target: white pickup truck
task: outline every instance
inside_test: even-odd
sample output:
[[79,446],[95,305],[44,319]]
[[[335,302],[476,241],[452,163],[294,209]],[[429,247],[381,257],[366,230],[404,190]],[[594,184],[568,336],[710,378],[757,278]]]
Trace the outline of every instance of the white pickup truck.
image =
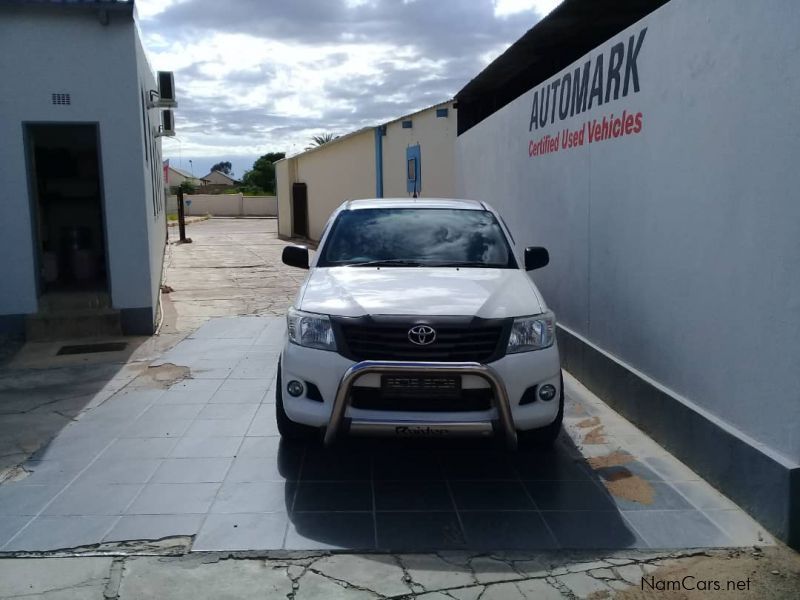
[[287,316],[288,334],[279,363],[275,407],[279,431],[284,438],[305,438],[323,435],[327,445],[344,435],[386,435],[406,437],[502,436],[509,447],[552,444],[560,432],[563,415],[563,383],[555,334],[555,320],[527,272],[549,264],[548,251],[540,247],[518,248],[499,214],[484,202],[448,199],[376,199],[345,202],[333,213],[325,228],[312,262],[305,246],[287,246],[283,252],[284,264],[310,270]]

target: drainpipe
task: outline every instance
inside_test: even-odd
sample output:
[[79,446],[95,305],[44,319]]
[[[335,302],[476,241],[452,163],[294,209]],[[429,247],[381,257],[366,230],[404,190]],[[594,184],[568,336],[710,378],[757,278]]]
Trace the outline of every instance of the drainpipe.
[[375,134],[375,148],[376,180],[376,198],[383,198],[383,162],[382,139],[386,131],[386,125],[376,126],[374,130]]

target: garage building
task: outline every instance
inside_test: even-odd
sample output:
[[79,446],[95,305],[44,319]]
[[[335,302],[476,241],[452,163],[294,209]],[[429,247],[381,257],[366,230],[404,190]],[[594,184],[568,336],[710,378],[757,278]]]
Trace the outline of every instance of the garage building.
[[0,77],[6,83],[0,101],[0,299],[0,334],[28,335],[29,339],[114,334],[151,334],[155,326],[166,234],[164,185],[159,135],[162,111],[158,106],[158,86],[139,39],[132,0],[53,2],[0,0]]
[[674,0],[566,0],[458,93],[457,194],[495,204],[522,244],[547,246],[552,264],[534,277],[559,319],[559,338],[566,369],[795,548],[800,546],[800,207],[798,111],[800,5],[792,0],[749,2]]

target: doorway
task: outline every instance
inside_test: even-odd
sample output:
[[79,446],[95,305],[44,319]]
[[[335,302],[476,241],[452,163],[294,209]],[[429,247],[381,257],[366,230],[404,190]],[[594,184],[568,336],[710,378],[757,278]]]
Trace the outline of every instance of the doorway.
[[38,286],[39,294],[94,292],[107,293],[108,281],[102,186],[99,153],[99,132],[96,124],[32,124],[26,126],[29,161],[29,174],[39,277]]

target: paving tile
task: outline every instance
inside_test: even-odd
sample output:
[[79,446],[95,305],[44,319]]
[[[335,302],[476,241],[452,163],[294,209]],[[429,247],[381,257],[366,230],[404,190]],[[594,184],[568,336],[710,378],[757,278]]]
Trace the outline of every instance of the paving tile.
[[245,457],[239,456],[234,461],[226,477],[226,481],[233,482],[273,482],[287,480],[296,480],[299,472],[299,459],[293,465],[287,464],[285,460],[279,462],[279,457]]
[[262,378],[258,379],[228,379],[219,387],[219,392],[239,391],[240,392],[248,391],[261,392],[262,394],[271,387],[273,379],[271,378]]
[[296,499],[294,503],[294,511],[359,511],[372,510],[373,504],[371,482],[311,482],[301,481],[298,485]]
[[203,405],[207,404],[213,394],[212,392],[194,391],[168,391],[158,400],[156,404],[161,405],[192,405],[196,404]]
[[185,437],[198,437],[205,438],[209,437],[244,436],[250,424],[250,418],[240,418],[238,419],[198,419],[191,423],[185,433]]
[[84,516],[103,515],[121,515],[141,490],[143,486],[139,484],[127,484],[85,483],[76,482],[68,487],[61,493],[43,510],[42,514],[47,515],[59,516],[80,515]]
[[273,376],[277,369],[278,352],[266,353],[267,357],[258,356],[248,353],[233,370],[229,377],[233,379],[267,379]]
[[466,547],[466,542],[455,512],[433,512],[421,513],[399,512],[378,512],[376,516],[377,540],[378,549],[384,551],[412,551],[416,552],[455,549],[462,549]]
[[307,447],[300,479],[312,481],[356,481],[360,480],[367,481],[371,479],[371,462],[369,456],[361,453],[333,448],[327,449],[316,447]]
[[673,488],[669,484],[661,482],[645,482],[652,490],[652,502],[647,502],[644,497],[639,501],[635,501],[630,499],[611,495],[620,510],[626,511],[645,510],[688,510],[693,508],[690,503]]
[[209,394],[208,398],[222,386],[222,381],[202,380],[187,378],[189,379],[184,379],[172,385],[164,394],[183,392],[191,392],[204,395]]
[[178,438],[122,438],[113,442],[105,451],[101,456],[101,459],[122,458],[164,458],[169,456],[171,452],[178,442]]
[[533,511],[476,511],[459,513],[463,524],[467,545],[470,549],[491,550],[540,550],[557,548],[557,544],[545,524],[540,514]]
[[592,511],[617,510],[617,506],[608,493],[601,487],[591,481],[526,481],[524,484],[537,507],[541,510],[559,510],[570,511],[587,510]]
[[452,491],[456,506],[459,511],[466,510],[532,510],[536,508],[527,493],[521,482],[515,481],[453,481],[449,484]]
[[543,511],[541,514],[562,549],[607,549],[646,548],[647,544],[617,511],[610,511]]
[[123,515],[119,520],[105,536],[103,541],[156,540],[174,536],[188,536],[195,535],[199,530],[205,516],[201,514],[177,514],[173,515]]
[[196,551],[224,551],[277,549],[282,547],[288,524],[288,518],[285,513],[263,513],[259,514],[212,514],[207,517],[197,536],[192,549]]
[[96,544],[101,542],[106,531],[110,529],[119,517],[112,516],[40,516],[35,519],[2,549],[6,551],[41,551],[67,549]]
[[636,510],[623,513],[626,519],[639,533],[652,549],[668,549],[702,547],[728,547],[734,545],[732,540],[703,514],[695,510]]
[[512,459],[515,468],[521,479],[536,481],[587,481],[593,476],[582,458],[578,459],[564,452],[555,452],[553,453],[521,453]]
[[179,514],[206,513],[209,509],[220,486],[218,483],[194,483],[192,484],[149,484],[145,486],[141,493],[127,510],[127,514]]
[[205,405],[201,404],[158,404],[148,408],[142,416],[142,419],[163,419],[167,420],[172,419],[192,419],[196,418]]
[[198,438],[188,437],[181,438],[170,452],[170,457],[175,458],[230,458],[236,455],[242,443],[242,438],[238,436],[232,436],[218,437],[196,437]]
[[410,450],[406,455],[401,451],[380,452],[373,457],[373,475],[376,480],[444,480],[444,473],[438,460],[427,453],[417,453]]
[[441,461],[447,480],[518,480],[519,477],[506,456],[501,453],[485,455],[479,454],[455,454],[448,453],[441,456]]
[[63,485],[21,485],[13,483],[0,485],[0,516],[14,516],[37,515],[45,505],[55,497],[57,493],[63,489]]
[[262,404],[254,417],[252,422],[247,432],[247,436],[274,436],[279,435],[275,414],[275,410],[274,405],[266,405]]
[[375,507],[377,511],[451,511],[455,509],[447,484],[443,481],[374,481]]
[[[227,388],[221,389],[214,394],[209,401],[210,404],[260,404],[268,389],[244,389],[240,390]],[[247,380],[232,380],[228,379],[225,384],[236,381],[249,381]],[[261,380],[249,380],[256,381],[261,385]]]
[[157,458],[108,458],[105,454],[90,465],[78,478],[75,483],[80,484],[92,483],[97,484],[105,483],[110,484],[121,484],[143,483],[147,482],[159,466],[161,459]]
[[33,518],[30,516],[0,516],[0,549],[23,527]]
[[291,517],[285,543],[285,548],[291,550],[327,550],[331,549],[356,550],[375,550],[375,527],[373,514],[369,512],[353,512],[347,513],[337,512],[303,512],[296,513]]
[[66,459],[62,460],[52,459],[54,460],[34,461],[28,461],[24,466],[30,473],[28,476],[16,483],[22,485],[65,485],[77,476],[90,462],[85,459]]
[[169,437],[179,437],[184,434],[192,423],[191,419],[149,419],[141,418],[128,426],[121,434],[121,438]]
[[163,460],[153,476],[152,483],[193,483],[222,482],[232,462],[232,458],[171,458]]
[[212,420],[221,419],[250,419],[255,415],[258,405],[252,404],[209,404],[204,406],[196,417],[204,420],[208,419]]
[[678,460],[670,456],[647,456],[643,458],[643,462],[659,474],[663,480],[670,482],[683,481],[700,481],[702,478]]
[[294,497],[294,483],[274,482],[224,482],[210,510],[213,514],[228,513],[240,513],[287,512]]
[[243,457],[276,457],[282,450],[282,446],[286,448],[286,452],[292,453],[300,457],[304,454],[305,448],[301,446],[289,444],[281,441],[281,438],[277,436],[249,436],[244,439],[236,456]]
[[111,442],[114,436],[86,437],[82,433],[62,432],[53,440],[32,455],[32,460],[45,460],[82,459],[90,460],[99,455]]
[[713,522],[738,546],[773,544],[774,540],[764,527],[741,510],[742,509],[716,509],[703,511],[706,516]]
[[697,508],[702,510],[709,509],[723,510],[726,509],[738,509],[738,505],[716,490],[709,484],[703,481],[683,481],[681,482],[674,482],[673,486]]

